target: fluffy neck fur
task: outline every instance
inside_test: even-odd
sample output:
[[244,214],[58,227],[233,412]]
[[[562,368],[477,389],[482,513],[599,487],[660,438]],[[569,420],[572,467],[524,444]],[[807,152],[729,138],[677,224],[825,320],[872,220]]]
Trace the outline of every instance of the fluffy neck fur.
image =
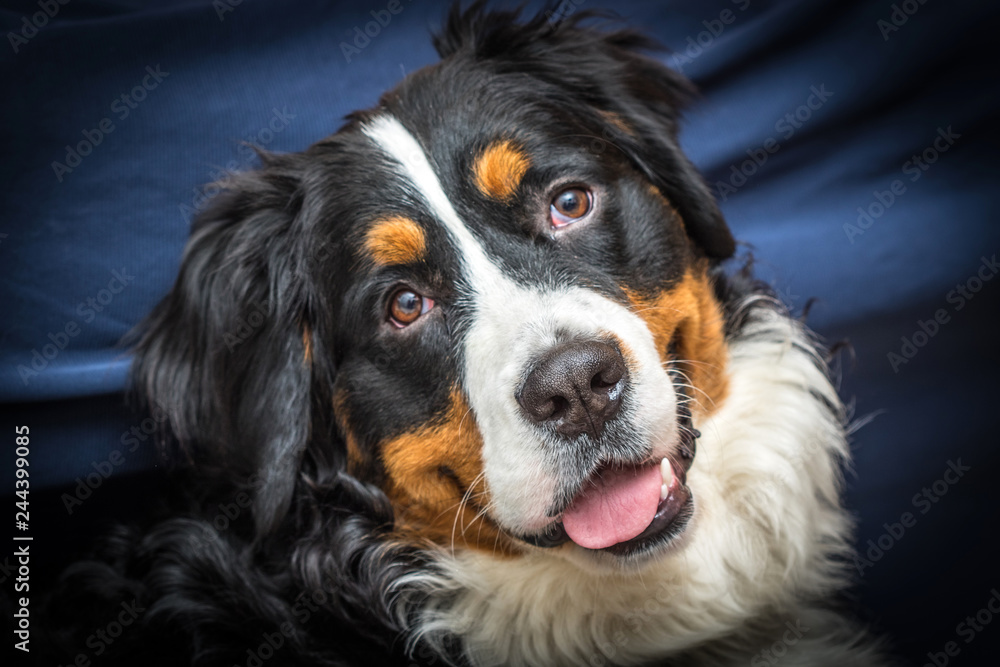
[[696,461],[687,477],[696,499],[696,516],[681,548],[640,569],[618,573],[601,572],[558,551],[537,550],[517,559],[500,559],[472,551],[438,553],[438,575],[418,582],[428,594],[416,615],[414,638],[443,652],[456,636],[461,638],[462,660],[477,665],[633,665],[674,657],[672,664],[744,664],[755,656],[747,647],[770,647],[795,625],[782,652],[783,665],[827,664],[849,658],[864,665],[874,659],[843,620],[819,604],[844,583],[838,563],[848,549],[849,521],[840,506],[841,467],[848,455],[844,426],[844,409],[828,376],[827,368],[808,332],[764,297],[751,296],[737,310],[744,324],[729,338],[730,395],[712,416],[696,425],[702,433]]

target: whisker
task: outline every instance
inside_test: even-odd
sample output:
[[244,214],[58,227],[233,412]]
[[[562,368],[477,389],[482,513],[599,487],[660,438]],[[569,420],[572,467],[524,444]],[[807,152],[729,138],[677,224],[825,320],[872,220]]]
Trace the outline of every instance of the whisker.
[[[456,534],[458,530],[458,525],[464,510],[471,498],[476,485],[485,477],[485,471],[481,471],[473,480],[462,497],[455,512],[451,537],[451,545],[453,554],[456,546]],[[467,526],[463,522],[461,534],[464,538],[467,528],[477,520],[478,516],[472,519]]]
[[651,311],[655,311],[662,310],[677,313],[684,313],[681,309],[665,306],[645,306],[640,308],[632,309],[630,310],[635,314],[639,314]]
[[[679,386],[689,389],[702,395],[712,407],[715,407],[715,402],[712,396],[694,384],[684,371],[678,367],[679,364],[698,363],[704,363],[686,360],[680,360],[676,359],[663,363],[668,371],[675,373],[679,376],[681,381],[675,383]],[[694,396],[690,396],[689,398],[696,406],[700,407],[700,404]],[[718,365],[709,364],[705,363],[705,365],[711,368],[718,369]]]

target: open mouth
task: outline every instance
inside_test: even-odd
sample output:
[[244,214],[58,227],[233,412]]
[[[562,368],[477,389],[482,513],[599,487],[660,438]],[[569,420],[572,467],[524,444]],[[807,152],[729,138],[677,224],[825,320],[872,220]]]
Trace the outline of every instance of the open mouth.
[[624,557],[642,554],[664,546],[683,533],[693,515],[693,501],[691,491],[686,485],[686,473],[694,459],[696,438],[701,435],[692,427],[690,412],[683,400],[678,408],[678,424],[682,439],[676,456],[629,465],[615,464],[604,465],[589,477],[557,522],[551,524],[543,534],[521,538],[535,546],[551,548],[571,541],[585,549],[605,552]]

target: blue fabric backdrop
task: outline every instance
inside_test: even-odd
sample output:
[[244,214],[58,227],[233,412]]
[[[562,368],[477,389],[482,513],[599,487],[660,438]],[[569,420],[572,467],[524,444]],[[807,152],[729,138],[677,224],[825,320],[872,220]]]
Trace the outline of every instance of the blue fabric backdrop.
[[[900,654],[921,665],[956,641],[955,664],[990,664],[1000,644],[1000,625],[967,625],[999,587],[997,435],[998,210],[996,188],[998,86],[994,46],[999,24],[996,4],[934,0],[775,2],[732,0],[651,2],[566,0],[558,12],[594,7],[612,8],[674,49],[662,58],[696,81],[704,96],[689,112],[682,142],[716,193],[737,237],[753,248],[761,274],[798,310],[815,297],[808,321],[828,339],[850,338],[856,357],[843,367],[843,391],[861,417],[877,415],[856,433],[847,500],[859,523],[859,606],[894,639]],[[227,170],[255,164],[244,140],[273,151],[297,151],[337,129],[346,112],[370,105],[405,74],[436,60],[427,34],[444,13],[442,1],[211,0],[164,2],[2,2],[0,162],[0,493],[13,493],[13,426],[29,425],[36,553],[54,569],[96,525],[113,518],[139,515],[157,493],[156,459],[141,421],[124,407],[121,392],[130,357],[117,341],[169,290],[194,209],[214,192],[204,186]],[[84,499],[66,507],[64,492]]]

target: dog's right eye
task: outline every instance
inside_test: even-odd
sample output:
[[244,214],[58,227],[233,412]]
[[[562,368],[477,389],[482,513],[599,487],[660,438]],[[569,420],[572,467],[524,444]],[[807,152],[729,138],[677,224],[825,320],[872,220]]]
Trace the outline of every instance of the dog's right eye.
[[402,328],[411,324],[434,307],[434,301],[417,293],[410,288],[401,288],[394,293],[389,302],[389,321],[398,328]]
[[550,206],[550,223],[555,228],[561,228],[572,224],[583,218],[591,211],[593,203],[590,191],[579,187],[571,187],[563,190],[554,197]]

